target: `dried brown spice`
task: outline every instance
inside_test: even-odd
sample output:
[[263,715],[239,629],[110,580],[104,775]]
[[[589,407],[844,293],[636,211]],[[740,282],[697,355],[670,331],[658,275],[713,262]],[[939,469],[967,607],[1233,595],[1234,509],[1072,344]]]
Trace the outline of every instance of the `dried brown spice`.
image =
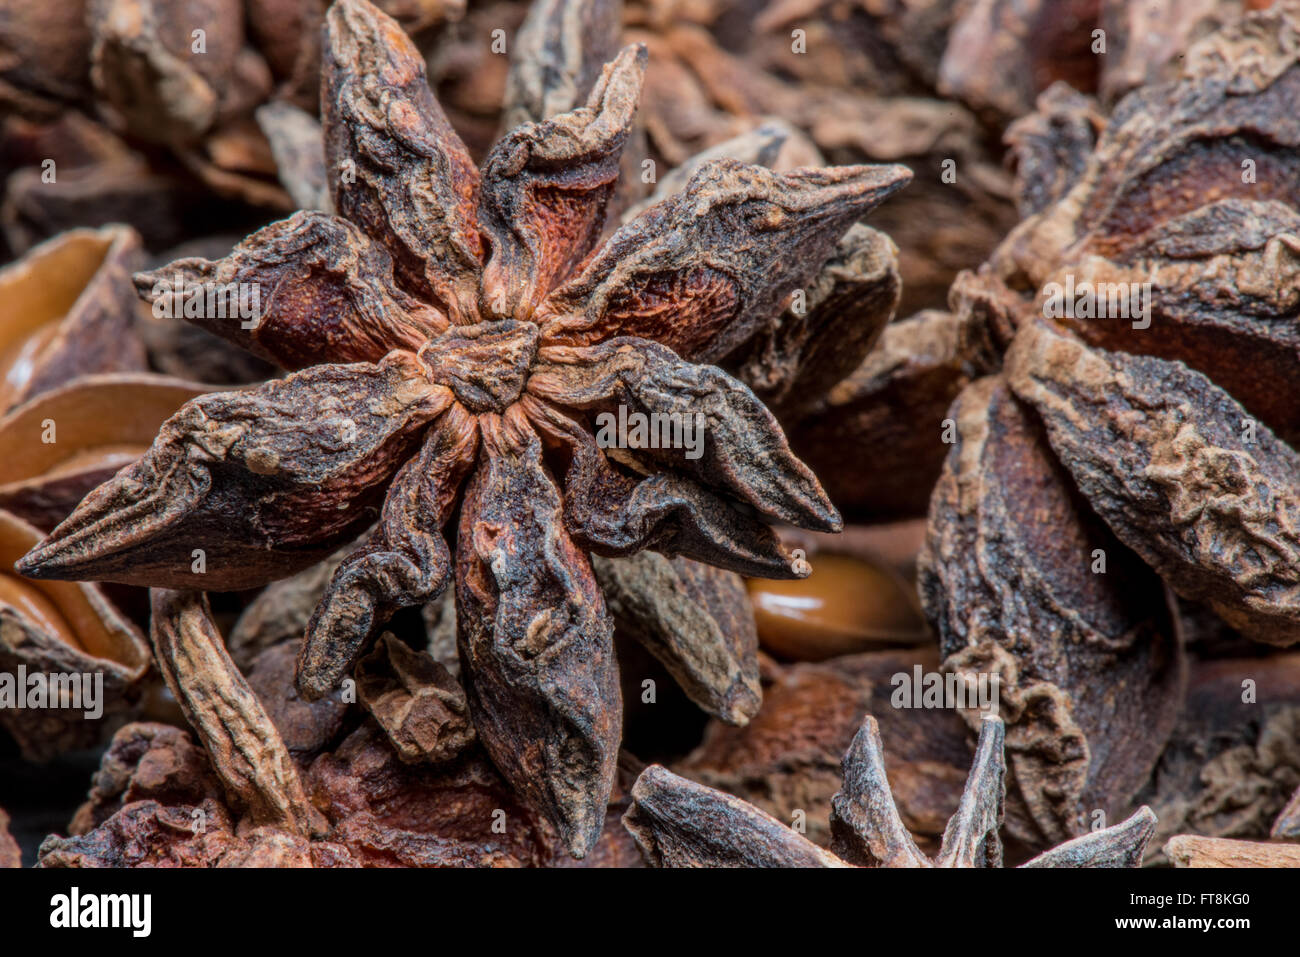
[[1203,837],[1195,835],[1180,835],[1170,839],[1164,846],[1164,852],[1177,867],[1203,867],[1226,868],[1241,867],[1300,868],[1300,847],[1294,844],[1266,843]]
[[[1018,838],[1038,847],[1083,833],[1095,809],[1113,820],[1148,778],[1182,708],[1185,672],[1174,616],[1159,579],[1116,539],[1072,489],[1064,470],[1049,453],[1041,428],[999,377],[984,377],[965,389],[951,408],[957,434],[931,504],[926,546],[919,561],[919,588],[925,612],[938,631],[945,670],[969,676],[997,675],[1002,712],[1007,721],[1012,787],[1007,827]],[[977,712],[963,713],[973,727],[981,720]]]
[[[795,575],[767,520],[831,530],[840,520],[811,473],[790,454],[777,422],[745,386],[711,365],[761,329],[793,289],[805,286],[851,223],[909,179],[901,167],[846,167],[778,174],[732,162],[710,163],[680,194],[649,210],[594,250],[638,94],[645,53],[628,47],[606,68],[584,108],[514,129],[476,171],[425,84],[423,63],[396,24],[363,0],[343,0],[327,14],[324,121],[337,217],[306,211],[250,237],[222,262],[184,261],[137,281],[142,294],[176,272],[189,282],[255,282],[271,291],[255,329],[198,317],[211,330],[299,372],[254,390],[200,397],[170,419],[145,459],[92,494],[21,566],[29,574],[215,589],[248,587],[295,572],[361,532],[383,500],[381,521],[371,538],[341,564],[310,626],[300,661],[299,685],[310,696],[326,695],[344,677],[393,610],[437,598],[452,573],[450,551],[440,532],[461,500],[455,570],[463,674],[477,733],[513,785],[557,824],[574,855],[585,853],[599,835],[614,774],[619,718],[609,619],[586,554],[627,555],[648,547],[747,573]],[[698,460],[671,449],[602,450],[592,417],[618,408],[701,417],[706,433]],[[550,469],[565,471],[562,495]]]
[[[1003,374],[967,385],[950,411],[957,439],[931,505],[929,551],[923,564],[922,595],[952,671],[1003,675],[1016,799],[1009,802],[1008,830],[1027,841],[1059,839],[1084,827],[1079,811],[1120,812],[1145,782],[1180,710],[1176,621],[1159,607],[1160,582],[1207,607],[1247,638],[1283,645],[1295,642],[1299,617],[1289,603],[1296,453],[1285,444],[1295,426],[1285,386],[1298,353],[1288,344],[1294,314],[1292,244],[1297,206],[1295,103],[1300,102],[1300,8],[1288,3],[1237,21],[1191,48],[1174,81],[1132,92],[1103,120],[1093,102],[1057,86],[1040,98],[1038,113],[1012,128],[1022,208],[1030,214],[978,272],[959,275],[951,294],[963,351],[995,367],[1004,348]],[[1267,172],[1256,182],[1243,172],[1243,157]],[[1150,308],[1128,297],[1129,290],[1150,290]]]
[[1090,503],[1120,539],[1137,552],[1181,595],[1203,602],[1244,636],[1286,646],[1300,640],[1300,607],[1294,596],[1300,573],[1300,501],[1293,481],[1300,472],[1300,456],[1261,423],[1253,433],[1242,430],[1250,416],[1228,393],[1185,365],[1151,357],[1091,349],[1041,325],[1024,327],[1007,356],[1009,380],[1017,395],[1035,409],[1045,426],[1048,441]]
[[1300,657],[1295,652],[1259,658],[1227,658],[1191,664],[1186,705],[1149,782],[1137,799],[1153,807],[1160,820],[1154,843],[1161,845],[1176,834],[1191,833],[1206,837],[1248,839],[1295,836],[1287,826],[1287,802],[1300,784]]
[[[950,2],[894,4],[867,9],[863,4],[761,4],[747,7],[708,2],[628,2],[626,39],[646,43],[651,58],[642,118],[651,146],[669,167],[687,163],[690,157],[746,133],[775,116],[800,129],[834,162],[903,162],[918,173],[915,186],[872,220],[899,246],[903,314],[943,304],[953,271],[980,263],[1015,221],[1008,200],[1010,185],[974,116],[959,103],[939,99],[934,89],[934,73],[951,18]],[[891,71],[881,68],[890,63],[907,64]]]
[[[1003,808],[1003,727],[1000,717],[984,717],[975,758],[957,809],[948,822],[938,855],[932,860],[921,853],[899,817],[886,775],[879,732],[874,718],[867,716],[843,759],[843,786],[832,801],[833,854],[744,801],[679,777],[656,765],[645,770],[633,788],[633,804],[623,820],[652,867],[717,867],[740,866],[777,867],[1002,867],[1002,847],[999,835]],[[1021,867],[1138,867],[1156,821],[1150,809],[1142,808],[1125,822],[1066,842],[1025,863]]]
[[152,595],[153,609],[151,635],[155,661],[190,725],[195,729],[235,808],[246,810],[254,825],[274,827],[306,838],[324,833],[324,821],[306,798],[296,767],[279,734],[247,682],[231,662],[202,595],[158,589]]
[[[1101,12],[1102,0],[975,0],[965,5],[951,31],[939,69],[938,89],[999,120],[1018,117],[1032,110],[1035,97],[1054,82],[1064,81],[1077,90],[1090,93],[1096,89],[1101,62],[1106,57],[1098,55],[1093,28]],[[1143,37],[1146,30],[1138,30],[1136,36]]]
[[47,532],[69,515],[84,495],[146,452],[160,425],[183,404],[211,387],[202,384],[144,372],[138,373],[107,373],[77,377],[40,394],[0,417],[0,508]]
[[7,411],[26,400],[76,376],[111,371],[144,370],[145,350],[132,330],[136,304],[131,285],[131,272],[139,266],[140,238],[127,227],[107,227],[100,230],[72,230],[43,244],[0,271],[0,362],[7,372],[0,388],[0,411]]
[[966,348],[961,332],[963,320],[952,313],[929,310],[886,325],[876,346],[847,378],[835,385],[820,402],[814,405],[793,432],[793,448],[821,479],[829,495],[850,521],[868,521],[924,514],[947,451],[933,436],[940,434],[949,407],[960,391],[980,373],[989,371],[987,362],[977,351]]
[[[479,748],[472,745],[451,761],[415,765],[402,761],[374,721],[366,720],[335,745],[303,708],[325,715],[328,701],[306,706],[296,700],[285,644],[260,654],[247,684],[226,662],[206,603],[193,596],[161,593],[155,630],[164,670],[181,676],[198,674],[221,692],[181,693],[203,747],[187,732],[161,724],[132,724],[120,730],[105,756],[87,802],[74,817],[68,838],[49,837],[41,847],[39,866],[429,866],[568,865],[568,851],[548,823],[521,805]],[[631,777],[622,774],[598,840],[584,863],[590,866],[636,866],[640,856],[619,823]],[[309,838],[300,833],[304,823],[315,833]],[[301,745],[287,752],[280,741]],[[278,824],[258,823],[271,816]]]
[[[96,230],[75,230],[41,246],[0,272],[0,322],[5,341],[0,356],[0,403],[9,411],[0,418],[0,549],[4,572],[0,577],[0,664],[19,698],[0,710],[0,719],[28,759],[41,760],[102,741],[140,706],[149,653],[137,626],[95,584],[57,585],[27,581],[12,572],[14,561],[68,514],[83,495],[146,451],[156,429],[175,409],[207,387],[142,371],[145,349],[134,331],[135,300],[129,294],[129,269],[139,253],[139,237],[123,226]],[[50,674],[103,675],[98,706],[70,707],[75,701],[39,701],[31,681]]]
[[411,649],[386,632],[380,639],[371,653],[360,660],[357,670],[357,698],[382,727],[399,756],[406,761],[447,761],[463,751],[474,739],[474,730],[470,721],[465,692],[444,667],[424,652]]
[[502,108],[502,128],[507,131],[532,120],[546,119],[581,106],[600,77],[605,64],[618,54],[617,38],[622,18],[622,4],[613,0],[539,0],[529,5],[527,16],[514,37],[514,45]]
[[[1053,182],[1053,202],[1015,229],[976,277],[958,278],[965,294],[964,309],[980,314],[988,339],[1004,348],[1022,323],[1048,313],[1093,346],[1181,361],[1206,374],[1287,441],[1295,441],[1297,416],[1289,387],[1300,363],[1293,330],[1297,296],[1300,168],[1295,159],[1300,137],[1294,106],[1300,94],[1295,38],[1300,31],[1300,7],[1284,4],[1250,15],[1203,40],[1188,53],[1177,80],[1135,91],[1118,104],[1086,157],[1087,137],[1067,133],[1080,118],[1066,122],[1048,148],[1030,136],[1017,151],[1022,182]],[[1104,291],[1108,308],[1103,313],[1050,300],[1068,280],[1074,288]],[[1145,316],[1129,314],[1137,301],[1109,302],[1122,291],[1139,290],[1149,285],[1150,302]],[[1064,108],[1058,97],[1043,104],[1048,118]]]
[[918,665],[928,674],[938,670],[939,658],[929,647],[840,656],[825,662],[769,666],[764,673],[764,708],[742,729],[711,721],[698,748],[672,766],[673,772],[740,798],[778,819],[789,821],[800,811],[808,840],[829,847],[831,799],[840,786],[842,756],[860,727],[863,713],[878,716],[879,731],[891,756],[892,789],[902,821],[927,853],[936,852],[947,821],[957,807],[972,757],[966,725],[954,712],[941,709],[902,710],[890,706],[895,674],[911,676]]
[[[0,709],[0,724],[11,734],[28,760],[47,760],[60,752],[93,746],[105,738],[132,713],[140,698],[144,676],[150,664],[147,646],[137,627],[108,600],[102,589],[91,583],[32,582],[7,571],[0,573],[0,673],[6,677],[7,695],[16,697]],[[19,557],[41,539],[41,532],[7,511],[0,510],[0,568],[11,570]],[[61,693],[48,682],[47,675],[102,675],[102,685],[96,689],[97,703],[78,697],[67,702],[47,700],[46,695]],[[42,679],[40,697],[33,697],[36,678]],[[79,700],[82,708],[70,707]]]
[[[346,728],[349,705],[341,696],[329,696],[313,701],[305,701],[293,687],[301,633],[300,629],[296,640],[283,642],[266,648],[251,658],[247,668],[247,682],[262,704],[267,716],[278,732],[285,746],[296,759],[320,753]],[[228,637],[227,646],[233,661],[235,656]]]
[[693,702],[708,712],[731,724],[745,724],[758,710],[761,700],[756,652],[758,641],[742,578],[732,572],[679,557],[669,558],[651,550],[619,559],[592,555],[592,568],[619,633],[634,638],[662,663]]

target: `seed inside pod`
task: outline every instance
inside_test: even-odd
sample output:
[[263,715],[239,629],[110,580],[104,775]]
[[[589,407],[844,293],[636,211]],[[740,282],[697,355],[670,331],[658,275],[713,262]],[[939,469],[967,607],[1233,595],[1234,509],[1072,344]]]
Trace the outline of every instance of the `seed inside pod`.
[[813,572],[807,579],[788,581],[751,580],[748,584],[761,645],[769,651],[787,659],[813,661],[895,645],[919,644],[927,634],[915,600],[903,578],[884,565],[868,559],[835,554],[820,554],[813,560]]

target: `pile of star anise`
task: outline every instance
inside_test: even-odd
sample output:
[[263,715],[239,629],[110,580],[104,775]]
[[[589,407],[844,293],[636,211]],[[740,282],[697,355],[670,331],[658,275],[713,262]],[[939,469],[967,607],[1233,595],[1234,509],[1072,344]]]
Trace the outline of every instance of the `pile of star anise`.
[[0,866],[1300,866],[1300,652],[1300,481],[1300,100],[1300,2],[918,0],[905,2],[307,0],[0,0],[0,373]]

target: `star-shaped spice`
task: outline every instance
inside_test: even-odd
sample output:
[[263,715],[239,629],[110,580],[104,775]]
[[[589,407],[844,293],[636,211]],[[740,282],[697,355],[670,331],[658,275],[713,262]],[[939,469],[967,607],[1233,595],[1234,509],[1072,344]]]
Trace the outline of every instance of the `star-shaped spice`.
[[[842,760],[843,784],[831,803],[832,854],[747,802],[678,776],[657,765],[646,769],[633,787],[633,803],[623,820],[652,866],[679,867],[1000,867],[1004,861],[1000,836],[1005,791],[1004,724],[999,716],[983,717],[974,762],[957,810],[949,820],[938,856],[932,860],[922,853],[902,822],[886,776],[881,740],[876,720],[868,715]],[[1026,862],[1022,867],[1138,867],[1156,824],[1155,815],[1145,806],[1119,824],[1070,840]]]
[[[326,160],[339,217],[306,211],[254,233],[222,261],[184,260],[136,280],[143,294],[296,373],[255,390],[200,397],[167,422],[147,456],[96,491],[21,566],[33,577],[111,580],[175,588],[230,589],[258,586],[308,566],[380,519],[369,539],[340,565],[307,630],[298,673],[302,692],[318,697],[337,687],[393,610],[436,598],[448,584],[453,562],[441,528],[457,516],[455,571],[459,640],[473,720],[492,758],[514,786],[555,821],[576,856],[599,834],[614,773],[622,717],[609,618],[588,554],[619,556],[649,548],[757,576],[791,577],[797,572],[766,521],[834,531],[840,519],[812,473],[791,454],[778,423],[746,386],[711,365],[735,349],[815,274],[851,223],[910,178],[900,167],[843,167],[780,174],[728,160],[705,164],[682,193],[649,209],[597,247],[639,93],[645,51],[630,46],[606,67],[584,107],[509,132],[477,170],[428,89],[422,60],[397,24],[363,0],[339,0],[326,18],[323,103]],[[596,418],[605,411],[696,423],[704,438],[697,448],[606,448],[597,442]],[[260,291],[260,318],[215,316],[184,290],[247,282]]]

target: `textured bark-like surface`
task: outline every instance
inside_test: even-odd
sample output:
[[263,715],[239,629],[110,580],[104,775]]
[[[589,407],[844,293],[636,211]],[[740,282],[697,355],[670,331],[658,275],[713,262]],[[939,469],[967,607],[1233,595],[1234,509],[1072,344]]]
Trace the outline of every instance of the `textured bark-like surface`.
[[672,774],[656,764],[644,770],[633,789],[633,805],[622,820],[652,867],[827,867],[844,866],[842,862],[780,822],[742,800]]
[[423,448],[402,467],[385,496],[379,524],[366,541],[343,560],[333,574],[307,626],[299,661],[299,686],[310,698],[324,695],[337,686],[391,614],[398,609],[436,599],[450,582],[450,554],[440,528],[450,518],[462,480],[472,466],[479,441],[474,419],[458,406],[451,408],[426,435]]
[[875,718],[867,717],[845,753],[842,768],[843,781],[841,789],[833,796],[830,823],[833,849],[838,856],[859,866],[902,867],[931,867],[931,862],[918,847],[904,824],[890,795],[891,791],[884,765],[883,747]]
[[[11,699],[8,707],[0,708],[0,725],[13,737],[27,760],[45,761],[64,751],[87,748],[100,743],[133,712],[140,699],[142,682],[149,665],[148,646],[138,628],[111,603],[97,584],[81,583],[33,582],[11,573],[0,574],[0,672],[9,677]],[[21,553],[38,542],[41,532],[8,512],[0,511],[0,568],[11,569]],[[58,683],[59,676],[102,676],[102,683],[91,698],[91,688]],[[48,678],[42,698],[33,700],[33,686],[17,681],[20,667],[28,675]]]
[[[145,458],[95,491],[22,565],[31,575],[117,579],[160,586],[240,589],[287,577],[361,534],[383,502],[380,526],[339,565],[307,629],[297,681],[304,699],[327,695],[397,609],[437,599],[451,555],[440,533],[459,505],[457,614],[472,716],[489,752],[561,830],[576,854],[592,846],[606,820],[617,742],[619,702],[609,643],[611,627],[586,551],[625,556],[647,547],[753,573],[797,574],[764,517],[824,529],[839,528],[839,517],[813,476],[793,455],[775,419],[744,385],[717,369],[686,360],[726,354],[777,322],[796,285],[811,281],[854,220],[908,180],[902,167],[811,168],[784,175],[730,161],[704,166],[680,195],[636,218],[595,252],[640,90],[645,53],[630,45],[604,68],[585,105],[516,127],[477,171],[427,84],[425,64],[399,23],[365,0],[336,0],[324,21],[322,114],[327,174],[339,217],[312,210],[265,228],[218,262],[186,259],[138,278],[141,291],[224,338],[300,371],[255,389],[198,398],[168,421]],[[591,418],[622,403],[657,419],[675,412],[704,427],[698,445],[599,436]],[[267,306],[248,329],[154,284],[170,277],[185,283],[256,284]],[[392,4],[409,26],[430,5]],[[471,492],[458,495],[459,476],[476,460]],[[750,709],[717,688],[719,710]],[[563,346],[553,334],[567,322],[577,341]],[[264,3],[255,19],[276,20]],[[493,435],[474,451],[474,434]]]
[[939,67],[938,89],[1001,122],[1030,112],[1036,95],[1058,80],[1080,91],[1095,91],[1101,58],[1093,50],[1092,28],[1098,20],[1103,0],[975,0],[964,6],[948,37],[948,44]]
[[617,0],[543,0],[529,6],[527,16],[514,37],[514,46],[502,107],[502,126],[507,131],[528,122],[540,122],[584,103],[606,64],[618,51],[616,43],[622,20],[622,1]]
[[745,725],[758,711],[762,698],[757,655],[758,641],[743,581],[734,573],[678,557],[674,559],[649,551],[618,559],[592,557],[593,568],[619,633],[635,638],[664,665],[693,702],[712,715],[732,725]]
[[479,207],[479,229],[491,253],[483,270],[478,311],[486,318],[529,320],[556,283],[568,276],[597,244],[605,223],[607,205],[619,175],[619,162],[638,102],[646,57],[644,48],[628,47],[606,66],[585,107],[513,129],[496,144],[482,166],[483,189]]
[[[539,351],[539,366],[527,383],[530,394],[565,407],[617,415],[621,407],[645,416],[668,415],[670,421],[692,422],[701,438],[698,449],[638,447],[638,457],[684,472],[701,483],[749,504],[767,519],[825,531],[839,530],[841,520],[810,470],[790,453],[786,439],[774,417],[745,385],[713,366],[696,366],[678,358],[670,349],[651,341],[619,337],[591,347],[545,346]],[[694,457],[683,453],[699,451]]]
[[1035,408],[1045,425],[1050,444],[1092,506],[1121,540],[1145,559],[1181,596],[1204,602],[1243,635],[1272,644],[1288,645],[1300,640],[1300,532],[1300,502],[1295,485],[1300,456],[1209,379],[1179,363],[1093,349],[1040,323],[1023,328],[1007,357],[1009,381],[1019,397]]
[[927,854],[935,852],[950,816],[956,811],[972,755],[965,724],[955,713],[942,709],[899,709],[890,705],[896,674],[911,677],[917,665],[926,673],[938,671],[939,657],[929,648],[841,656],[821,664],[771,665],[763,690],[764,706],[743,729],[711,721],[698,748],[672,768],[679,774],[742,798],[780,820],[791,821],[796,810],[804,811],[807,837],[816,844],[829,846],[831,798],[840,787],[842,758],[861,726],[863,713],[876,715],[878,728],[890,757],[888,766],[897,809],[904,825]]
[[[623,819],[651,867],[784,866],[995,867],[1002,866],[1001,828],[1004,793],[1003,722],[997,715],[983,717],[974,761],[955,813],[949,819],[938,855],[932,861],[922,853],[901,822],[885,772],[881,741],[875,719],[867,715],[843,759],[843,786],[833,800],[832,831],[836,855],[825,851],[759,809],[735,797],[677,776],[657,765],[644,770],[633,789],[633,805]],[[1079,838],[1029,862],[1035,867],[1138,867],[1155,822],[1151,810],[1143,807],[1126,822]]]
[[851,224],[911,180],[911,173],[904,167],[842,167],[800,170],[785,175],[727,159],[702,165],[682,191],[621,228],[546,302],[538,316],[547,342],[587,346],[620,335],[653,339],[693,362],[714,362],[722,359],[761,330],[797,290],[805,289]]
[[4,412],[75,377],[98,373],[139,371],[146,367],[145,348],[132,329],[136,304],[131,292],[131,270],[137,267],[141,256],[140,237],[127,226],[109,226],[98,230],[74,229],[46,242],[0,270],[0,358],[4,375],[0,390],[0,412]]
[[[244,46],[243,6],[236,0],[181,0],[172,3],[155,0],[92,0],[87,5],[87,21],[92,33],[91,78],[98,98],[133,135],[162,144],[197,140],[222,118],[242,114],[270,94],[271,74],[262,58]],[[203,29],[202,44],[194,41],[192,30]]]
[[[184,318],[237,345],[289,369],[300,369],[323,361],[378,362],[393,348],[401,345],[414,352],[422,343],[446,329],[448,323],[439,313],[402,291],[393,281],[393,262],[387,251],[350,223],[322,212],[305,211],[264,228],[241,242],[228,256],[216,262],[200,259],[179,259],[162,269],[136,274],[135,281],[139,294],[175,318]],[[232,282],[258,291],[256,299],[212,303],[190,301],[196,288],[203,291],[210,283],[227,289]],[[258,311],[254,317],[247,314],[254,302]]]
[[[568,448],[573,457],[565,478],[565,521],[574,538],[594,554],[622,557],[648,547],[669,556],[683,556],[743,574],[777,578],[795,577],[792,558],[773,531],[759,519],[734,507],[720,494],[668,470],[639,479],[651,469],[634,454],[617,448],[606,452],[570,415],[530,395],[521,402],[542,434]],[[552,387],[554,378],[533,377],[539,389]],[[703,432],[697,428],[694,435],[703,453]]]
[[1005,139],[1016,166],[1015,195],[1018,214],[1026,219],[1042,211],[1065,196],[1083,174],[1088,160],[1107,121],[1093,98],[1082,95],[1065,83],[1055,83],[1038,96],[1034,111],[1023,116],[1007,128]]
[[[1009,832],[1034,847],[1082,834],[1088,812],[1100,808],[1113,819],[1147,779],[1182,708],[1185,668],[1174,621],[1161,581],[1109,532],[1074,490],[1064,469],[1051,458],[1041,427],[998,377],[985,377],[965,389],[952,408],[958,435],[935,491],[926,546],[919,561],[919,586],[923,607],[939,635],[945,669],[972,679],[997,675],[1013,781],[1008,817]],[[973,726],[980,718],[973,708],[962,712]]]
[[228,657],[204,596],[193,593],[154,591],[152,637],[157,665],[189,722],[199,736],[234,806],[246,810],[254,824],[274,827],[305,837],[322,834],[326,826],[320,814],[309,803],[296,767],[282,739],[250,687]]
[[[253,827],[230,810],[207,756],[186,731],[157,724],[135,724],[122,729],[104,759],[87,803],[78,813],[67,838],[48,838],[41,852],[41,866],[317,866],[419,867],[574,866],[550,828],[524,807],[476,747],[454,761],[437,766],[408,764],[400,760],[379,729],[368,721],[327,753],[320,755],[302,772],[314,804],[324,812],[332,828],[324,840],[309,840],[275,827]],[[640,866],[640,854],[618,820],[629,800],[623,783],[618,784],[599,840],[583,866]],[[285,681],[272,694],[282,698],[290,686]]]
[[424,63],[415,47],[395,23],[367,3],[336,3],[329,11],[323,65],[322,118],[325,131],[326,166],[338,211],[392,253],[399,280],[455,322],[474,322],[482,243],[474,222],[480,175],[427,85]]
[[226,644],[232,659],[241,670],[247,671],[256,657],[263,651],[289,641],[295,641],[303,635],[312,615],[337,567],[346,556],[352,552],[354,545],[348,544],[318,563],[293,576],[267,585],[242,611],[227,635]]
[[812,468],[835,503],[849,520],[868,521],[924,514],[948,448],[942,442],[944,422],[953,399],[974,376],[988,370],[976,351],[966,349],[960,335],[962,320],[949,312],[926,311],[886,326],[876,347],[850,375],[835,387],[791,429],[795,451]]
[[1160,821],[1153,844],[1158,848],[1178,833],[1220,838],[1267,839],[1292,793],[1300,786],[1300,655],[1293,652],[1261,658],[1229,658],[1194,663],[1190,669],[1187,702],[1151,780],[1137,798],[1154,809]]
[[247,681],[290,753],[298,760],[322,751],[343,730],[349,711],[348,704],[341,695],[332,695],[313,701],[304,700],[295,688],[296,661],[301,632],[300,627],[295,638],[269,647],[252,657],[247,667]]
[[122,727],[114,736],[92,780],[87,798],[69,823],[69,835],[85,835],[105,822],[124,807],[137,802],[151,800],[164,804],[199,804],[208,798],[221,802],[224,798],[223,785],[213,770],[206,754],[190,733],[174,726],[150,722],[136,722]]
[[450,403],[450,391],[427,382],[414,356],[397,351],[377,365],[319,365],[249,391],[209,394],[192,401],[164,424],[155,445],[142,460],[90,494],[46,542],[23,560],[23,574],[216,589],[248,587],[301,570],[360,532],[371,519],[386,482],[420,441],[420,428]]
[[[1176,81],[1142,88],[1120,101],[1086,160],[1075,151],[1086,148],[1086,135],[1057,139],[1049,165],[1038,159],[1028,165],[1033,178],[1067,167],[1075,180],[1068,192],[1012,232],[994,255],[984,281],[991,299],[1014,301],[1010,322],[1017,326],[1044,314],[1058,318],[1084,340],[1104,348],[1181,360],[1207,375],[1285,439],[1295,442],[1300,411],[1289,385],[1300,372],[1300,343],[1293,320],[1300,309],[1300,120],[1300,11],[1291,4],[1252,14],[1198,43],[1187,52]],[[1062,104],[1048,102],[1034,124],[1058,117]]]
[[737,353],[723,360],[783,421],[798,422],[799,414],[819,399],[828,383],[837,383],[854,371],[873,348],[894,314],[901,291],[896,248],[888,237],[859,223],[848,229],[807,289],[796,290],[796,300],[785,308],[776,324],[762,330]]
[[1101,868],[1134,868],[1142,866],[1147,845],[1156,828],[1156,817],[1149,807],[1142,807],[1122,823],[1075,838],[1037,856],[1021,866],[1027,868],[1078,867]]
[[1099,95],[1106,103],[1112,103],[1136,88],[1175,79],[1187,49],[1204,37],[1236,19],[1246,10],[1267,7],[1272,0],[1102,0],[1100,26],[1105,32],[1108,46],[1105,56],[1100,57]]
[[471,712],[482,741],[511,784],[556,821],[574,856],[582,857],[598,836],[614,774],[621,719],[611,625],[589,561],[563,529],[560,495],[542,463],[540,441],[519,415],[481,419],[483,458],[466,491],[456,569],[459,642]]
[[234,866],[271,867],[313,867],[308,841],[295,834],[271,828],[254,828],[236,837],[235,824],[226,808],[216,800],[206,799],[199,803],[165,805],[153,800],[132,801],[88,834],[64,838],[50,835],[39,847],[37,868],[215,867]]
[[[630,222],[650,207],[683,191],[694,174],[703,166],[716,160],[731,159],[785,173],[803,167],[824,165],[825,160],[810,139],[796,127],[783,120],[772,118],[750,130],[718,143],[688,157],[661,175],[657,174],[653,193],[621,212],[621,222]],[[628,189],[621,181],[620,190]]]
[[1202,837],[1194,835],[1179,835],[1169,840],[1164,846],[1164,852],[1176,867],[1245,868],[1300,868],[1300,845],[1280,843],[1265,843]]
[[475,739],[464,691],[444,667],[424,652],[411,649],[390,634],[383,636],[372,652],[360,661],[357,679],[357,698],[377,721],[402,760],[410,762],[437,762],[451,760],[466,749]]

